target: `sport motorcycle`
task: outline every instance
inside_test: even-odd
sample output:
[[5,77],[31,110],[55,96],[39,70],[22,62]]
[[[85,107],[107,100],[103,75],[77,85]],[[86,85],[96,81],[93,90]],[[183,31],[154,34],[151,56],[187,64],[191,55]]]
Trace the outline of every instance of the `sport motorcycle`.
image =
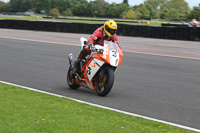
[[[123,54],[117,43],[110,41],[104,41],[104,45],[103,46],[99,45],[94,45],[90,46],[91,54],[90,54],[84,59],[80,62],[80,73],[75,72],[73,67],[74,61],[74,56],[71,52],[68,56],[70,66],[68,70],[67,76],[67,80],[68,86],[72,89],[77,89],[81,86],[85,87],[92,90],[96,91],[99,96],[106,96],[111,90],[114,83],[114,71],[115,73],[117,67],[122,63],[123,55]],[[87,42],[87,39],[82,37],[81,36],[80,42],[81,40],[81,49],[83,49],[83,47],[88,47],[86,46]]]

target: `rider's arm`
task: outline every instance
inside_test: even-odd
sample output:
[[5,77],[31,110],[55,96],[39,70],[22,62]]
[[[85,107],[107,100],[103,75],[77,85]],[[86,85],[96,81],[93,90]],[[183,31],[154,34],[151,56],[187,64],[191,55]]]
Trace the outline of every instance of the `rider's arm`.
[[88,39],[87,44],[94,44],[94,41],[97,40],[99,32],[99,29],[95,30],[95,31],[92,36]]

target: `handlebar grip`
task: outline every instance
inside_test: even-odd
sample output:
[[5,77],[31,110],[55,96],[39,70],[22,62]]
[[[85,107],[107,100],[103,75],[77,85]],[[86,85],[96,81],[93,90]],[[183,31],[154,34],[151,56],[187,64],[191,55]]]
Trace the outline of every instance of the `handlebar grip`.
[[92,44],[88,44],[88,49],[92,52],[96,52],[95,46]]
[[92,51],[93,45],[94,44],[88,44],[88,49]]

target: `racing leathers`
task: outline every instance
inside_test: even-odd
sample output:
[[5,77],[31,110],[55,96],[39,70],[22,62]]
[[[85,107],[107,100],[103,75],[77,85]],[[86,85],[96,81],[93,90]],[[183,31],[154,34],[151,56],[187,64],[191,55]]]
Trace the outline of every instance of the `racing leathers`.
[[[91,37],[90,36],[90,40],[89,38],[87,42],[88,45],[92,44],[94,45],[98,44],[103,46],[104,44],[104,40],[108,41],[112,41],[118,44],[119,47],[121,48],[119,45],[118,40],[116,34],[112,37],[109,37],[105,35],[104,30],[104,26],[102,26],[96,30],[95,31]],[[80,58],[82,59],[86,57],[84,56],[86,56],[91,53],[90,49],[88,47],[84,47],[84,49],[80,52],[79,57]]]
[[[120,49],[122,48],[119,45],[118,40],[116,34],[111,37],[107,36],[104,31],[104,26],[102,26],[98,28],[98,30],[97,28],[93,34],[90,38],[89,40],[88,38],[87,44],[88,46],[92,44],[94,45],[99,44],[97,45],[102,45],[103,47],[104,43],[104,39],[106,41],[112,41],[116,43],[116,45],[117,43]],[[80,53],[77,59],[76,59],[74,64],[75,72],[80,73],[80,61],[85,58],[85,57],[91,53],[90,48],[88,48],[87,46],[83,48]]]

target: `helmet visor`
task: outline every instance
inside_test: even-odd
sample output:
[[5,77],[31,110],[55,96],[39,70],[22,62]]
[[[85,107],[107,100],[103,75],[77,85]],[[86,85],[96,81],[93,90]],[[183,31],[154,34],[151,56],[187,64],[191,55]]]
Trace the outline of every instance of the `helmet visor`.
[[106,31],[110,33],[112,35],[114,35],[117,31],[117,29],[112,29],[110,28],[106,25],[105,27]]

